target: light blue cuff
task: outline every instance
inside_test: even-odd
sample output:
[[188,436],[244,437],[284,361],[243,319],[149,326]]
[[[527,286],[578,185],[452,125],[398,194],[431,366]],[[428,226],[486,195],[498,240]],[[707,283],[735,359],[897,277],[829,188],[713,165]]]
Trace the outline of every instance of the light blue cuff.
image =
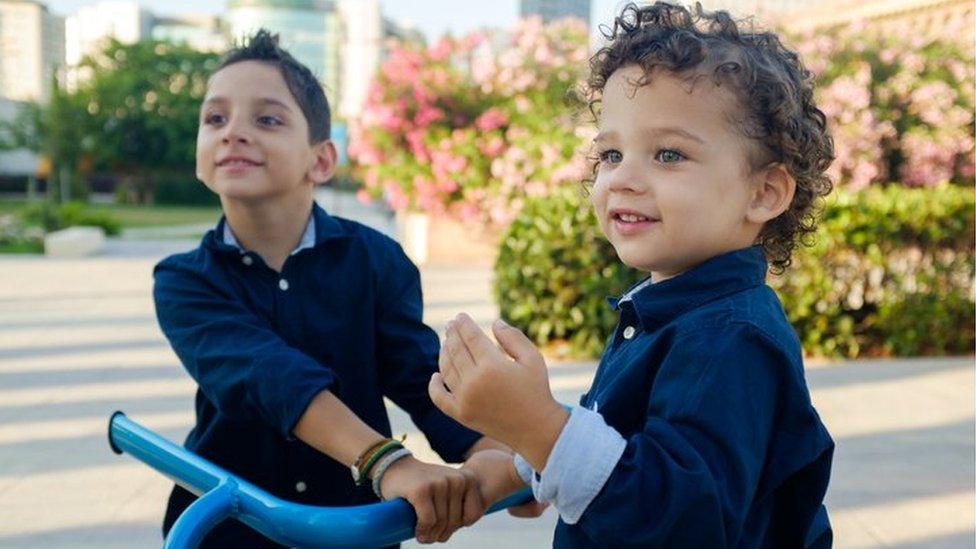
[[[566,524],[575,524],[605,484],[626,448],[626,441],[615,429],[607,425],[602,415],[576,405],[549,455],[546,467],[538,476],[532,474],[532,487],[536,500],[553,503]],[[516,469],[520,466],[516,457]]]
[[531,485],[534,476],[534,472],[531,466],[521,455],[516,453],[514,456],[514,465],[518,475],[524,481],[526,485]]

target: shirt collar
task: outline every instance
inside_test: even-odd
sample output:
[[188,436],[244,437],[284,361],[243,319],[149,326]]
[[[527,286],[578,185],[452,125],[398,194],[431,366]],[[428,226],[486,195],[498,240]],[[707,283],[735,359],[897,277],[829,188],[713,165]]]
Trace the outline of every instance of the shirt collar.
[[765,282],[767,263],[762,248],[758,245],[718,255],[676,277],[652,284],[649,278],[635,285],[618,300],[610,300],[611,306],[617,308],[631,301],[642,328],[648,332],[666,324],[681,314],[705,303],[733,293],[761,285]]
[[[291,253],[291,256],[305,249],[317,247],[327,241],[348,236],[343,226],[333,217],[328,214],[317,203],[313,202],[312,209],[302,237],[298,245]],[[223,215],[215,228],[207,233],[203,240],[204,246],[217,251],[233,251],[240,252],[244,251],[230,229]]]
[[[315,217],[310,213],[306,226],[300,241],[294,250],[289,255],[294,255],[303,249],[312,248],[315,244]],[[243,252],[244,250],[233,233],[229,224],[224,223],[222,236],[224,244],[234,247]]]

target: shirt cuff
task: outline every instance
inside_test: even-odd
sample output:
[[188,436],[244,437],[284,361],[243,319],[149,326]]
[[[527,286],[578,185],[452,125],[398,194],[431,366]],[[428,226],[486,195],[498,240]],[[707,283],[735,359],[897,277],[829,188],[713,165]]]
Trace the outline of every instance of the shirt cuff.
[[534,474],[534,472],[531,466],[521,455],[516,453],[513,458],[514,462],[514,466],[519,477],[523,480],[526,485],[532,485]]
[[602,415],[576,405],[551,451],[545,469],[538,475],[532,475],[533,492],[537,500],[554,504],[564,522],[571,525],[576,523],[607,481],[626,448],[626,441],[614,428],[607,425]]

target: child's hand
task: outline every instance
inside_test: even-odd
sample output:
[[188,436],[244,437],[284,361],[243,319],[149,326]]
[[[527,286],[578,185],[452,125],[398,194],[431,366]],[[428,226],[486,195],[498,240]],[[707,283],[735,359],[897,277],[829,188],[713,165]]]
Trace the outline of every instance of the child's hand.
[[[472,471],[477,478],[483,500],[489,505],[513,493],[517,490],[526,486],[515,469],[512,454],[501,450],[489,449],[474,453],[464,464],[463,469]],[[532,502],[507,509],[511,515],[523,518],[534,518],[540,516],[549,505],[533,500]]]
[[525,486],[524,482],[519,478],[514,466],[512,454],[501,450],[489,449],[476,452],[470,456],[464,464],[463,469],[471,471],[476,477],[483,500],[489,505],[503,498]]
[[480,494],[477,478],[472,472],[439,465],[424,463],[408,455],[394,462],[382,477],[380,487],[384,499],[403,497],[412,505],[417,516],[416,539],[421,543],[446,542],[459,527],[471,525],[483,515],[487,507]]
[[469,427],[506,444],[520,453],[537,470],[543,470],[549,453],[568,418],[568,412],[553,398],[549,386],[546,365],[539,351],[523,333],[498,319],[493,325],[493,332],[500,346],[514,361],[505,356],[466,314],[461,313],[448,327],[446,340],[441,350],[439,362],[440,372],[433,375],[428,389],[433,403],[448,415]]

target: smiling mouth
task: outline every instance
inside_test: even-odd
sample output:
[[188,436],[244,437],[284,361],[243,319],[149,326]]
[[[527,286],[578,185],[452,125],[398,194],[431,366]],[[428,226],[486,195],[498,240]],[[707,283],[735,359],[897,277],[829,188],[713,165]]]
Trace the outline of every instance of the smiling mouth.
[[652,218],[638,214],[624,213],[613,213],[611,216],[613,220],[625,223],[633,223],[656,222],[660,220]]
[[216,165],[219,167],[254,167],[262,165],[262,163],[252,161],[244,159],[229,159],[221,161]]

